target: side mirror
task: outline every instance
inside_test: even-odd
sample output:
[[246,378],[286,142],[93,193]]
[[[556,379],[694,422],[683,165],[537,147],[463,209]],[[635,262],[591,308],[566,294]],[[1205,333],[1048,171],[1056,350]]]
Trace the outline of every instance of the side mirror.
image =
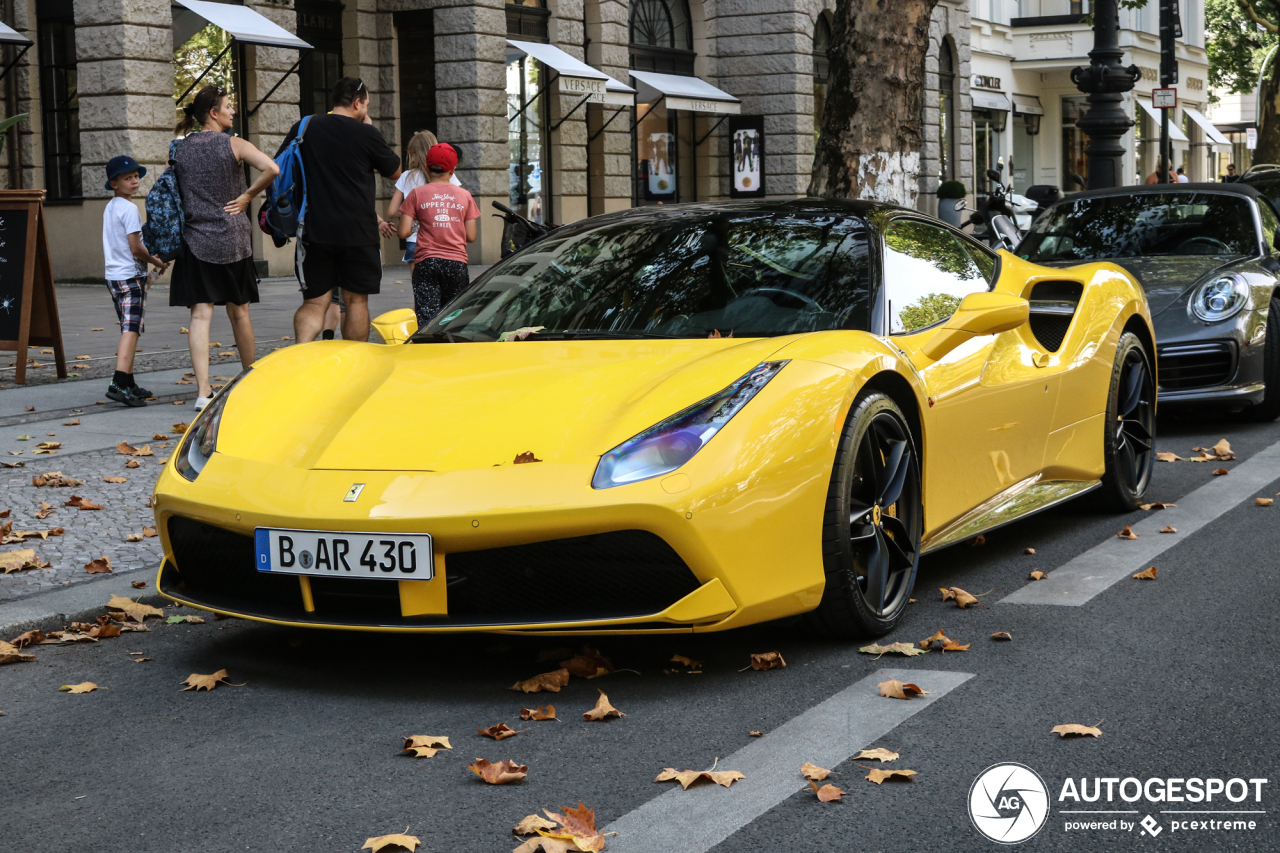
[[922,348],[923,354],[933,360],[937,360],[972,338],[995,334],[1017,328],[1027,322],[1029,317],[1029,302],[1023,298],[1000,292],[981,292],[970,294],[963,299],[960,306],[951,317]]
[[1001,182],[1001,173],[993,169],[989,169],[985,171],[987,176],[990,180],[997,182]]
[[998,215],[991,218],[990,226],[997,234],[1004,248],[1012,252],[1021,239],[1021,235],[1012,220],[1007,215]]
[[[965,210],[965,200],[961,199],[956,201],[953,209],[957,212],[961,212]],[[1277,231],[1277,239],[1280,240],[1280,231]]]

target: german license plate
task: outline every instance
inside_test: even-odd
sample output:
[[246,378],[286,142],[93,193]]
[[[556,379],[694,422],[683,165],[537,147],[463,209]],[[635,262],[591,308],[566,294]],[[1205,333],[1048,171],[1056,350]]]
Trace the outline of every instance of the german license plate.
[[434,572],[432,537],[428,534],[359,533],[257,528],[255,532],[257,571],[283,574],[389,580],[431,580]]

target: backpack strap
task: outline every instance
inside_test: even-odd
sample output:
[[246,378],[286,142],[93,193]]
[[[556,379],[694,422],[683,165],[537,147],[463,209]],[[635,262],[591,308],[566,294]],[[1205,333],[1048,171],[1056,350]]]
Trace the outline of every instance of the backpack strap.
[[302,190],[302,200],[299,206],[298,217],[298,239],[300,244],[305,228],[305,220],[308,199],[305,166],[301,150],[306,129],[312,116],[308,115],[301,120],[296,140],[298,147],[298,168],[301,176]]
[[172,166],[176,164],[176,153],[177,147],[182,140],[180,139],[175,139],[170,142],[168,161],[168,165]]

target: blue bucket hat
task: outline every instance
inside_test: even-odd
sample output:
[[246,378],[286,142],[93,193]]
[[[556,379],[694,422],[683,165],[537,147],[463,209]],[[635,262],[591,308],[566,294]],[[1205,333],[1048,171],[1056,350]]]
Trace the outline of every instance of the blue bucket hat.
[[119,155],[111,159],[106,166],[107,181],[104,188],[111,191],[110,181],[122,174],[137,171],[140,177],[145,177],[147,170],[144,166],[139,165],[133,158],[127,155]]

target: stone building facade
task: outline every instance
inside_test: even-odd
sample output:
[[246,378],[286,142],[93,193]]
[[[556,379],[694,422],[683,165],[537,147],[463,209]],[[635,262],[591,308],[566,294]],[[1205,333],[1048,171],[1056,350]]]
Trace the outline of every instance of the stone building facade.
[[[252,10],[315,47],[309,53],[263,44],[234,44],[227,55],[240,116],[237,131],[271,154],[300,115],[329,109],[324,93],[338,75],[359,76],[372,91],[371,114],[387,141],[401,153],[414,130],[430,129],[460,151],[459,178],[487,215],[493,200],[558,223],[641,204],[729,198],[735,149],[723,97],[736,101],[739,114],[762,120],[764,189],[771,198],[806,194],[826,82],[825,52],[835,0],[317,0],[226,0]],[[130,154],[149,169],[143,193],[163,169],[175,119],[175,52],[194,32],[188,11],[170,0],[4,0],[4,21],[37,43],[11,73],[9,108],[27,113],[0,180],[48,189],[54,274],[61,280],[100,279],[102,259],[98,235],[105,201],[104,165],[114,154]],[[969,10],[965,0],[940,0],[931,27],[918,207],[932,213],[938,181],[951,176],[972,186],[972,137],[969,125]],[[521,52],[509,42],[545,44],[638,91],[634,105],[619,105],[617,98],[584,97],[564,75]],[[710,101],[647,89],[631,76],[632,70],[701,80],[713,94]],[[255,230],[255,252],[265,273],[283,275],[293,270],[290,250],[277,250]],[[500,257],[500,221],[485,215],[472,261],[490,263]],[[383,256],[390,259],[398,248],[388,241]]]

